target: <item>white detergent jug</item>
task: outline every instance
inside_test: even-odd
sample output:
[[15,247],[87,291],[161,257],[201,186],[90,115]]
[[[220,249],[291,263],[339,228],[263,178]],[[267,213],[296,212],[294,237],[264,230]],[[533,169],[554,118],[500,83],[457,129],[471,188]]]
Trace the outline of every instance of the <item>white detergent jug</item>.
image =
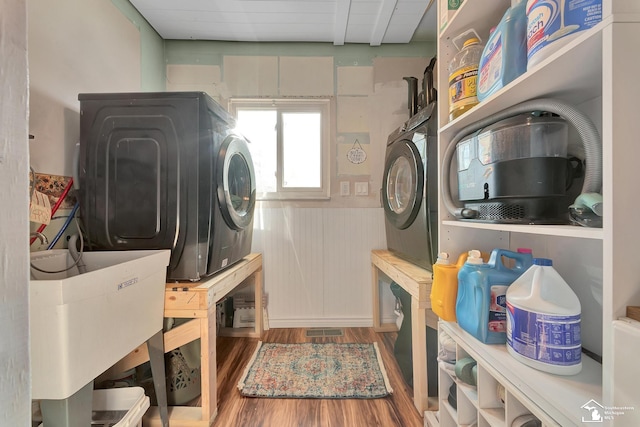
[[536,369],[559,375],[575,375],[581,371],[581,334],[580,330],[581,306],[579,299],[566,282],[553,267],[551,259],[535,258],[532,266],[513,282],[506,292],[507,316],[507,347],[509,354],[521,362]]

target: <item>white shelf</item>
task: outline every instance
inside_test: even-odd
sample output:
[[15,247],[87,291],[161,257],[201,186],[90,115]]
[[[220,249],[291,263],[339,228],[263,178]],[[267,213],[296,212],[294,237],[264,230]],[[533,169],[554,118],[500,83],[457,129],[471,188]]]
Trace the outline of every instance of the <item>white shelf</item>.
[[502,231],[541,235],[589,239],[602,240],[604,235],[603,229],[598,228],[591,228],[567,225],[534,225],[512,224],[496,224],[484,222],[461,221],[453,220],[444,220],[441,224],[449,226],[476,229]]
[[[463,2],[455,14],[451,18],[446,28],[441,31],[439,37],[442,40],[450,40],[470,28],[474,28],[480,35],[484,34],[488,34],[491,27],[497,25],[499,20],[502,15],[511,4],[510,0],[492,0],[492,7],[484,7],[473,10],[473,13],[468,13],[468,9],[472,8],[471,4]],[[496,14],[495,10],[500,10],[503,12],[499,15]]]
[[446,399],[445,400],[441,402],[441,406],[445,406],[444,407],[449,414],[450,416],[453,420],[457,420],[457,413],[456,409],[453,408]]
[[480,408],[480,415],[493,427],[497,427],[506,426],[505,413],[504,408]]
[[576,105],[601,95],[602,79],[602,67],[593,65],[602,63],[602,31],[614,19],[610,17],[582,34],[537,65],[534,69],[528,71],[488,98],[461,116],[443,125],[440,130],[440,137],[447,141],[451,140],[459,129],[498,112],[505,108],[527,100],[548,97],[557,97]]
[[458,393],[462,392],[466,396],[473,406],[478,407],[478,395],[477,388],[469,385],[457,379],[457,391]]
[[[509,355],[505,345],[484,345],[453,322],[440,322],[440,328],[448,334],[472,357],[495,378],[506,387],[507,391],[523,402],[527,406],[524,401],[531,400],[561,426],[577,424],[583,414],[582,405],[592,399],[600,401],[602,397],[602,365],[583,355],[581,373],[573,376],[562,376],[549,374],[529,367],[521,363]],[[482,407],[481,411],[488,411]]]

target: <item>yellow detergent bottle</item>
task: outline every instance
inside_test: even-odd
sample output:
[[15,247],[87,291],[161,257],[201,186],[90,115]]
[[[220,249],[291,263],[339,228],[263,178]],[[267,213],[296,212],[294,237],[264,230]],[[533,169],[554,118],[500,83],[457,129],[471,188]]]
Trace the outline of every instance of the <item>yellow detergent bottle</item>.
[[456,316],[455,312],[458,284],[458,271],[464,264],[468,256],[468,252],[462,253],[458,258],[456,264],[451,264],[448,253],[440,252],[436,262],[433,266],[433,279],[430,297],[433,312],[442,320],[456,322]]

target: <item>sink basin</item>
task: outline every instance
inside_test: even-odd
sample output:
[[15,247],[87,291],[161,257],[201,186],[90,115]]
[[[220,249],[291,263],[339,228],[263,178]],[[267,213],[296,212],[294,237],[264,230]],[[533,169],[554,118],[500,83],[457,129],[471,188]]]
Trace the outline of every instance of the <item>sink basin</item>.
[[[87,271],[80,274],[76,266],[64,273],[42,273],[32,268],[29,286],[32,399],[67,399],[156,333],[163,328],[164,293],[170,250],[135,251],[84,252],[82,259]],[[73,264],[73,260],[66,249],[31,253],[31,264],[48,272],[61,270]]]

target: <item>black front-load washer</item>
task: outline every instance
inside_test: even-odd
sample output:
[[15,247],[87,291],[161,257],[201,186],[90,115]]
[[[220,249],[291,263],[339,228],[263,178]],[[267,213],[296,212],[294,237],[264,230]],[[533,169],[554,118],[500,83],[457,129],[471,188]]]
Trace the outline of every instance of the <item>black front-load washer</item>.
[[437,110],[435,101],[409,119],[397,132],[390,135],[387,143],[381,195],[385,216],[385,230],[388,250],[416,265],[430,271],[437,255],[438,242],[437,229],[438,212],[437,159],[437,124],[435,114]]
[[168,280],[197,281],[235,263],[250,253],[255,201],[255,176],[247,140],[233,131],[236,120],[204,92],[157,92],[140,93],[80,94],[80,144],[78,168],[80,208],[88,250],[171,249],[171,258],[167,274]]

